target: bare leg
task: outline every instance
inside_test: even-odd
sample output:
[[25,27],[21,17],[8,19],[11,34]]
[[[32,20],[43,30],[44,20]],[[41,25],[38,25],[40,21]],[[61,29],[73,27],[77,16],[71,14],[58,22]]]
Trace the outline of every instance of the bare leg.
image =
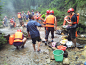
[[27,38],[24,37],[23,41],[23,45],[21,46],[24,46],[26,42]]
[[39,49],[41,42],[38,42],[38,51],[41,49]]
[[34,51],[36,51],[35,46],[35,44],[33,44]]
[[76,48],[76,37],[74,40],[72,37],[72,41],[74,44]]

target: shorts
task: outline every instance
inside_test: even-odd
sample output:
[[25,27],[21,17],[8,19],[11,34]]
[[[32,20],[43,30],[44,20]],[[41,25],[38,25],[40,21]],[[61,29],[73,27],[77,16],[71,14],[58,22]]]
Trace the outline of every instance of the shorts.
[[41,40],[40,36],[37,37],[33,38],[32,39],[32,43],[35,44],[36,44],[36,41],[40,42]]
[[22,42],[14,42],[13,45],[16,46],[20,46],[24,43]]
[[51,32],[51,38],[54,38],[54,28],[52,27],[48,27],[48,29],[46,29],[46,34],[45,39],[48,39],[49,32]]
[[76,34],[75,36],[76,32],[76,29],[71,29],[69,33],[70,37],[74,39],[76,38]]

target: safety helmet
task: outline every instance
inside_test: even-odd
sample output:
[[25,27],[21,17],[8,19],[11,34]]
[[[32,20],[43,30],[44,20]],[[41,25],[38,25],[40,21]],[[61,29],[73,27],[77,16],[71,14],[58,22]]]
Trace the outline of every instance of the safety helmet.
[[67,12],[69,12],[67,13],[74,12],[74,10],[75,9],[71,8],[70,9],[69,8]]
[[70,13],[70,10],[68,10],[67,13]]
[[51,13],[54,14],[54,11],[52,9],[50,12],[51,15]]
[[17,32],[21,32],[21,29],[18,29]]
[[46,13],[49,14],[50,12],[50,10],[47,10]]

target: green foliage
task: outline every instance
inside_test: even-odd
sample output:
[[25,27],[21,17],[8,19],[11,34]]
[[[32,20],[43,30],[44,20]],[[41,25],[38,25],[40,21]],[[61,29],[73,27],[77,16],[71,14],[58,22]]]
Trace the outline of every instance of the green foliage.
[[1,46],[7,42],[6,38],[4,38],[4,34],[0,34],[0,47],[3,47]]
[[[76,10],[76,8],[83,7],[85,7],[86,5],[86,0],[4,0],[0,1],[1,3],[2,1],[1,6],[2,4],[1,8],[0,9],[2,9],[2,17],[1,18],[5,17],[3,16],[7,14],[8,16],[6,17],[13,15],[14,15],[18,12],[27,11],[24,13],[27,13],[28,9],[30,12],[33,8],[34,11],[39,11],[43,14],[46,13],[46,10],[51,10],[51,9],[55,11],[55,15],[60,23],[63,22],[63,18],[64,16],[63,15],[67,14],[67,10],[71,7],[74,8],[75,12]],[[3,5],[5,7],[2,8]]]

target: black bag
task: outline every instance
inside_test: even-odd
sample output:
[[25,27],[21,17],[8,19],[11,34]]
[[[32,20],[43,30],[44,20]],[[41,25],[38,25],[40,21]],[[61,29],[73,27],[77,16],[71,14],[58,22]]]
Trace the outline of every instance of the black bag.
[[67,30],[78,28],[78,24],[73,24],[75,25],[69,26],[68,25]]

